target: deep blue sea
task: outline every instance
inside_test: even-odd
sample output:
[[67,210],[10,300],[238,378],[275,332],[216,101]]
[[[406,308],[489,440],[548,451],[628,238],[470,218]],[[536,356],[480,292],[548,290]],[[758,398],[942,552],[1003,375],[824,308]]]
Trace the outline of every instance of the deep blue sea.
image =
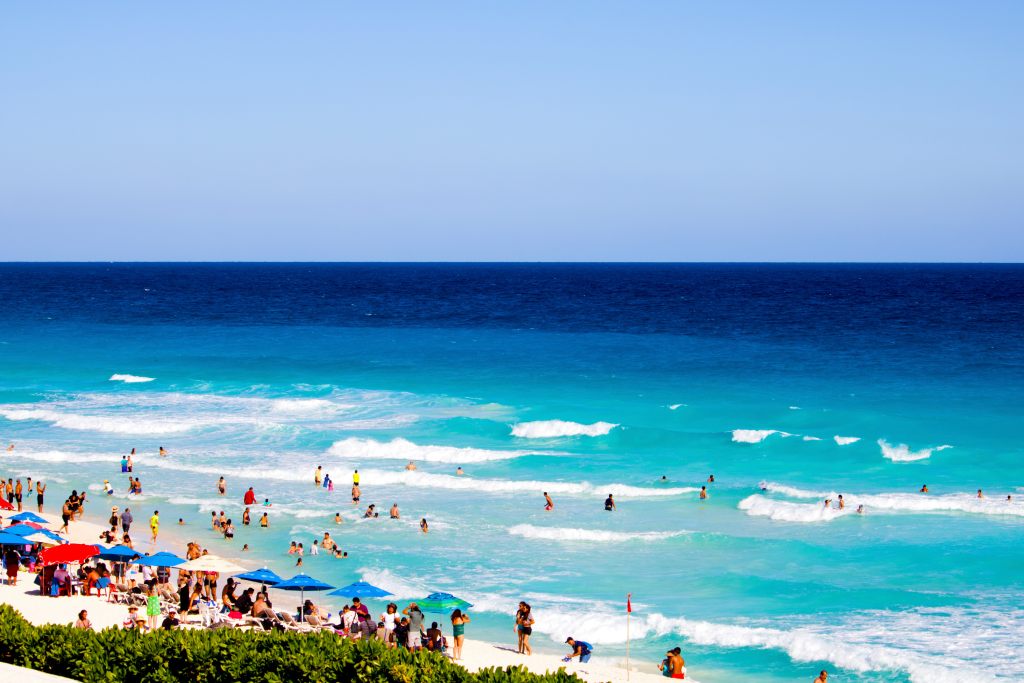
[[[535,646],[557,652],[568,634],[595,644],[595,657],[617,662],[624,655],[626,593],[633,593],[632,662],[652,672],[667,647],[679,644],[695,681],[806,681],[826,667],[836,682],[1024,680],[1024,265],[67,264],[0,265],[0,439],[17,447],[2,455],[4,476],[37,476],[51,481],[50,500],[82,487],[98,499],[104,478],[117,486],[115,499],[90,504],[98,518],[108,502],[132,505],[138,519],[158,508],[166,526],[223,555],[248,558],[290,576],[296,559],[285,553],[290,540],[309,544],[327,530],[342,543],[350,558],[305,557],[304,570],[337,586],[363,577],[406,600],[444,589],[474,603],[470,638],[510,641],[512,612],[521,598],[535,606]],[[242,494],[249,485],[273,502],[270,530],[240,526]],[[144,494],[129,501],[118,461],[133,446]],[[240,530],[230,543],[209,530],[209,511],[225,509]],[[317,464],[338,483],[333,493],[312,485]],[[358,507],[349,500],[350,475],[359,468],[363,497]],[[360,519],[369,502],[381,509],[381,519]],[[229,495],[219,499],[214,482],[223,474]],[[615,493],[617,512],[602,508],[607,493]],[[556,500],[553,512],[543,510],[544,490]],[[396,501],[404,519],[385,519]]]

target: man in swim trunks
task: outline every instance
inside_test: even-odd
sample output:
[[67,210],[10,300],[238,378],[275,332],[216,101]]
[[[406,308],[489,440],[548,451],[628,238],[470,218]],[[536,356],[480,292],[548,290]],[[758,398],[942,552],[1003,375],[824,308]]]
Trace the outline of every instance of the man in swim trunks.
[[700,500],[704,500],[708,498],[708,494],[706,489],[706,485],[702,485],[701,488],[699,496]]
[[613,498],[613,494],[609,494],[605,501],[604,506],[605,511],[613,511],[617,509],[616,504]]
[[822,670],[819,675],[814,681],[813,683],[827,683],[828,677],[828,671]]
[[395,502],[390,510],[390,519],[400,519],[400,513],[399,508],[397,502]]
[[684,660],[681,655],[681,650],[678,646],[667,652],[668,676],[675,679],[685,679],[686,669]]
[[41,513],[43,512],[44,500],[44,493],[47,486],[37,479],[36,486],[37,500],[38,512]]

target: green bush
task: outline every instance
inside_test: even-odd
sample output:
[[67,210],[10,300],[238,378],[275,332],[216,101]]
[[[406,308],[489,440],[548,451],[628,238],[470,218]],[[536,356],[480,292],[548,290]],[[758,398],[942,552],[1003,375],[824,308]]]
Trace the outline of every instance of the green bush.
[[523,667],[489,668],[473,674],[438,654],[425,651],[413,653],[403,649],[390,649],[377,641],[352,641],[327,633],[311,634],[244,632],[230,629],[159,631],[147,635],[115,628],[98,632],[76,629],[69,626],[34,627],[9,605],[0,605],[0,661],[89,683],[335,683],[582,683],[578,678],[563,671],[544,675],[533,674]]

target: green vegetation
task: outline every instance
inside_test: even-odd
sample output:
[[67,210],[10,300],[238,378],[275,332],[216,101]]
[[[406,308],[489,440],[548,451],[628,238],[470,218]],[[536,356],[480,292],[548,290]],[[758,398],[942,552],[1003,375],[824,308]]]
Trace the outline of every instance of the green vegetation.
[[9,605],[0,605],[0,661],[90,683],[444,683],[580,683],[580,679],[563,671],[545,675],[533,674],[522,667],[490,668],[472,674],[438,654],[386,648],[380,641],[354,642],[329,634],[262,633],[242,632],[232,629],[160,631],[148,635],[114,628],[98,632],[74,629],[69,626],[33,626]]

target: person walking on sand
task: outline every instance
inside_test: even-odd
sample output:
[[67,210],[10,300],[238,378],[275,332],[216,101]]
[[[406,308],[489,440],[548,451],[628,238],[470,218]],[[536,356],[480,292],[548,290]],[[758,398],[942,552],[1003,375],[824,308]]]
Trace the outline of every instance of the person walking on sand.
[[604,503],[604,509],[607,511],[615,511],[617,508],[612,494],[609,494]]
[[532,616],[530,605],[521,600],[515,618],[515,624],[514,629],[517,634],[518,644],[518,653],[523,654],[532,655],[532,650],[529,644],[529,639],[532,634],[532,627],[534,623]]
[[70,519],[71,521],[72,511],[72,504],[70,498],[63,503],[61,515],[63,524],[58,533],[67,533]]
[[828,673],[826,670],[822,670],[814,681],[813,683],[827,683],[828,677]]
[[544,511],[551,511],[554,509],[554,505],[553,501],[548,492],[542,492],[545,500],[545,504]]
[[127,535],[134,520],[129,508],[125,506],[125,508],[121,515],[121,523],[122,531]]
[[462,660],[462,650],[465,637],[465,624],[470,623],[470,616],[459,609],[455,609],[451,615],[452,630],[453,638],[453,647],[452,660]]
[[17,511],[20,512],[24,509],[22,508],[23,488],[21,480],[22,479],[18,479],[15,486],[15,498],[17,506]]
[[149,521],[150,526],[152,534],[152,542],[156,542],[158,536],[159,526],[159,512],[155,510]]
[[38,512],[43,514],[44,510],[44,494],[46,489],[46,485],[42,483],[42,481],[37,480],[36,485],[37,502]]

